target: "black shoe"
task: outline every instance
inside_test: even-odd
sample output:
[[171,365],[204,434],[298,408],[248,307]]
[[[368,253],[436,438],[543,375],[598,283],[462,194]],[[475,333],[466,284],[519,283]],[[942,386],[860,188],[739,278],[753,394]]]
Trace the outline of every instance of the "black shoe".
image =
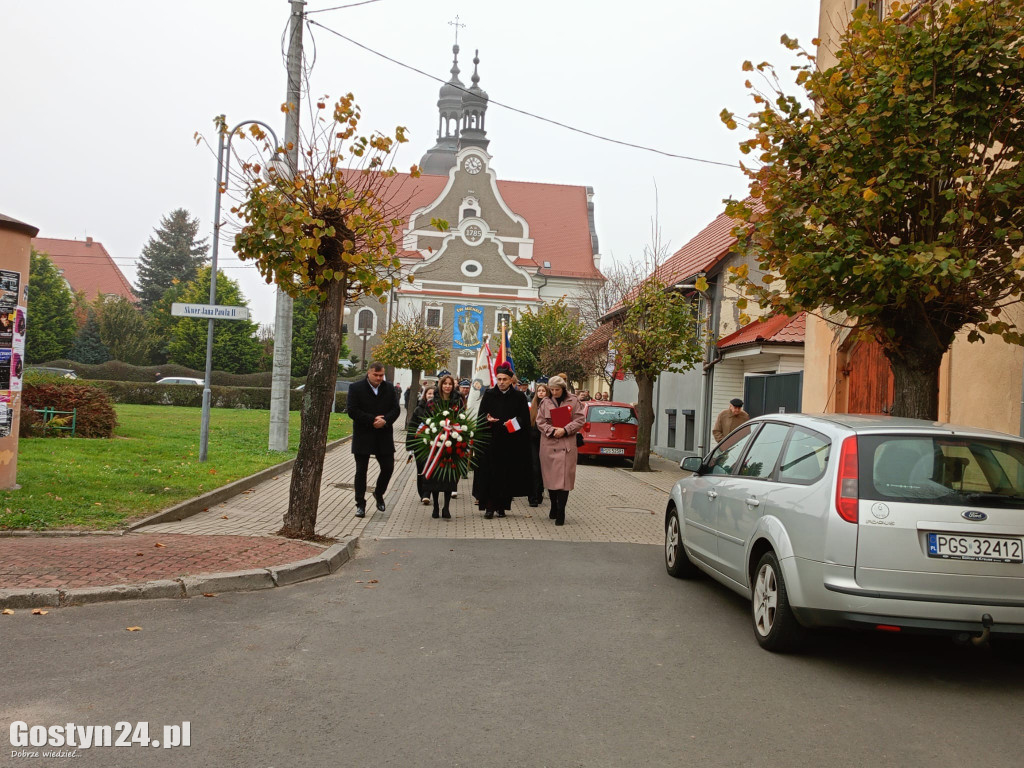
[[565,524],[565,520],[564,515],[558,515],[560,516],[555,519],[555,525],[558,526],[562,526]]
[[496,513],[498,518],[505,518],[506,516],[505,511],[499,509]]
[[382,512],[386,511],[385,503],[383,499],[375,496],[376,506],[377,510]]
[[365,518],[365,506],[360,505],[356,507],[355,517],[360,518]]
[[553,507],[549,510],[549,519],[553,520],[557,517],[557,512],[553,505]]
[[431,517],[434,519],[438,519],[440,515],[438,508],[435,507],[432,512]]
[[532,499],[530,500],[529,501],[529,506],[532,507],[539,507],[540,503],[538,500]]
[[451,516],[450,511],[447,507],[442,510],[441,515],[442,519],[451,519]]
[[493,510],[486,510],[484,515],[485,519],[491,519],[495,516]]

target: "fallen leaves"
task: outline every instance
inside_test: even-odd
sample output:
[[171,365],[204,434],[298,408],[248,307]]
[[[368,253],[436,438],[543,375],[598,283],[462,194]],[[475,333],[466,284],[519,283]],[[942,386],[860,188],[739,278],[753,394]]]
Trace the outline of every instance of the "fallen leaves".
[[132,626],[130,627],[126,627],[126,630],[130,632],[134,632],[141,631],[143,627],[136,626]]
[[14,615],[14,611],[11,609],[5,609],[2,611],[2,615]]
[[204,597],[211,598],[218,596],[214,593],[202,593],[203,598]]
[[49,611],[47,610],[36,608],[38,609],[33,609],[31,612],[32,615],[47,615]]
[[158,542],[157,541],[154,545],[155,548],[164,548],[167,546],[162,543]]
[[224,519],[225,520],[229,519],[227,515],[222,515],[220,519]]
[[138,552],[137,551],[136,556],[140,556],[140,557],[144,555],[144,553],[142,552]]

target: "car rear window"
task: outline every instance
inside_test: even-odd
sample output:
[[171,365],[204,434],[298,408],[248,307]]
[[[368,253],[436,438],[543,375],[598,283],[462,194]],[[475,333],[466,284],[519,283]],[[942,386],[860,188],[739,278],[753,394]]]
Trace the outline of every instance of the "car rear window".
[[1011,441],[951,436],[871,436],[858,437],[860,497],[881,500],[910,501],[929,504],[970,504],[980,506],[1024,506],[1024,444]]
[[586,416],[587,421],[593,423],[613,423],[638,424],[636,416],[631,408],[618,406],[591,406],[588,410]]

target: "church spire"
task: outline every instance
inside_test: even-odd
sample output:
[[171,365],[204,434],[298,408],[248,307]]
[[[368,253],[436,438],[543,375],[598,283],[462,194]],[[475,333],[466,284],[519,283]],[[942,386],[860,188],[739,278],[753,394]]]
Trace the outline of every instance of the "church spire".
[[473,61],[474,65],[474,71],[471,79],[472,85],[463,96],[463,116],[461,134],[459,138],[459,148],[471,146],[478,147],[486,151],[489,141],[486,137],[485,120],[488,98],[487,93],[480,88],[479,83],[480,78],[478,73],[479,57],[479,51],[476,49]]
[[420,162],[422,173],[444,175],[455,165],[455,157],[458,150],[459,135],[464,113],[463,96],[466,90],[459,77],[460,71],[458,63],[459,46],[456,41],[452,48],[453,56],[450,79],[441,87],[437,103],[439,114],[437,141],[435,145],[425,153]]

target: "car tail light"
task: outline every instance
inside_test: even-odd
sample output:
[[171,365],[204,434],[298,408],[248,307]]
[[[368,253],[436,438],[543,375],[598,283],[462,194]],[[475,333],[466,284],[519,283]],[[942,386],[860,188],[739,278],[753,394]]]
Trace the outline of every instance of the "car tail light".
[[844,439],[841,448],[839,462],[839,473],[836,489],[836,509],[841,518],[852,523],[858,523],[858,460],[857,439],[855,435]]
[[901,632],[901,627],[893,625],[888,625],[880,624],[876,625],[875,629],[879,631],[894,632]]
[[592,423],[588,422],[583,425],[583,431],[586,432],[590,432],[591,430],[591,424]]

